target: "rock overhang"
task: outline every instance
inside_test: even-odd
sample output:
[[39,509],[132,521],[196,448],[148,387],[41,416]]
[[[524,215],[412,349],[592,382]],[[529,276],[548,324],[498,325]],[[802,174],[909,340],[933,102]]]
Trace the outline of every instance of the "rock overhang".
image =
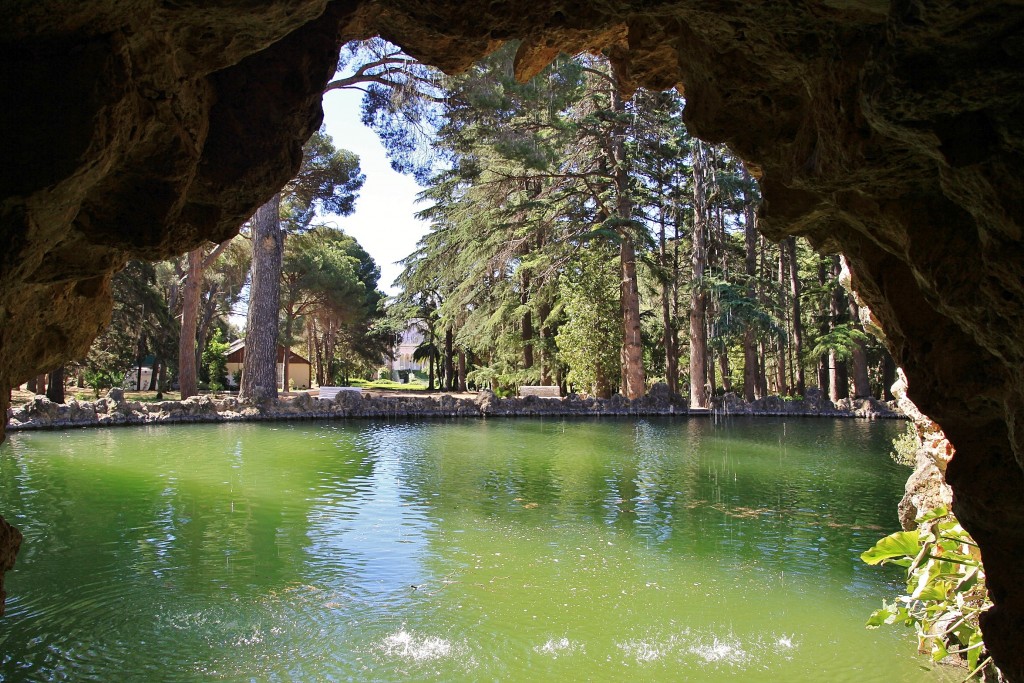
[[910,379],[910,396],[943,426],[958,449],[948,473],[962,522],[981,540],[999,608],[986,624],[986,638],[1011,677],[1024,678],[1024,659],[1013,645],[1024,631],[1024,570],[1012,565],[1024,552],[1024,514],[1015,503],[1024,492],[1024,246],[1021,242],[1024,196],[1024,8],[985,1],[940,9],[918,2],[825,1],[783,6],[757,2],[565,2],[449,3],[429,0],[170,3],[88,0],[75,4],[21,1],[0,33],[6,103],[0,114],[8,162],[0,177],[0,403],[7,387],[83,351],[105,322],[110,308],[109,278],[129,257],[161,258],[228,235],[294,172],[302,143],[321,122],[320,95],[343,41],[381,34],[418,58],[450,71],[459,71],[506,40],[522,40],[515,68],[522,77],[536,72],[558,51],[604,50],[615,63],[621,86],[684,87],[687,124],[702,138],[725,142],[760,170],[764,199],[761,227],[772,237],[801,234],[822,248],[845,253],[856,287],[885,330],[892,352]]

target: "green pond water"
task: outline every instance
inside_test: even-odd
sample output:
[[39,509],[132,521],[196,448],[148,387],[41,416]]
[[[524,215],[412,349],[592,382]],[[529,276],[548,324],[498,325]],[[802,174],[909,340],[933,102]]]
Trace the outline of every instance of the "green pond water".
[[904,428],[900,422],[695,418],[635,420],[509,420],[201,425],[12,434],[0,448],[0,513],[23,530],[25,541],[15,569],[7,575],[8,612],[0,621],[0,680],[217,680],[320,681],[346,680],[929,681],[957,679],[917,654],[912,632],[863,628],[868,613],[901,585],[900,570],[863,565],[858,553],[897,527],[895,508],[908,472],[888,459],[889,442]]

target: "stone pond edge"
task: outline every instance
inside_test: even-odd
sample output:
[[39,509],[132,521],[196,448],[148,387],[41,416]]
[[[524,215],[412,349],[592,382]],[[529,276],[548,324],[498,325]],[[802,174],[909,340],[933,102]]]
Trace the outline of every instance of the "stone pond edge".
[[246,404],[233,397],[216,398],[208,395],[193,396],[183,401],[142,402],[125,400],[123,390],[111,389],[106,397],[91,401],[70,400],[64,404],[56,404],[41,395],[7,412],[7,429],[13,431],[144,425],[310,420],[348,418],[360,419],[530,417],[706,416],[767,416],[881,419],[903,419],[905,415],[893,405],[871,398],[841,400],[836,404],[811,389],[803,400],[786,400],[776,396],[767,397],[748,403],[733,394],[717,397],[712,410],[690,411],[685,397],[669,392],[665,385],[655,385],[647,395],[631,401],[618,395],[608,399],[580,398],[574,395],[559,399],[528,396],[521,398],[499,398],[487,389],[472,398],[458,398],[449,395],[431,396],[368,396],[353,392],[342,392],[333,400],[320,399],[304,394],[259,405]]

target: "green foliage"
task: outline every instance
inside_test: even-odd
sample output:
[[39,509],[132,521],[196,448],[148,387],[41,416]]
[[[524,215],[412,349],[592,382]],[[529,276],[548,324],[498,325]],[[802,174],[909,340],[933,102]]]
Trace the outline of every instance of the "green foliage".
[[860,344],[870,342],[871,338],[867,334],[850,323],[841,323],[833,326],[829,333],[819,336],[815,345],[812,349],[810,355],[817,358],[825,356],[833,351],[838,359],[849,360],[852,356],[854,347]]
[[87,386],[91,387],[94,391],[95,397],[99,397],[101,389],[108,389],[117,385],[123,375],[119,370],[99,367],[85,367],[82,372],[82,376]]
[[202,354],[202,363],[209,378],[208,386],[211,391],[219,391],[225,388],[227,380],[227,354],[230,344],[223,340],[223,333],[218,327],[214,332]]
[[331,137],[321,129],[312,136],[303,148],[303,161],[299,173],[282,190],[281,215],[286,232],[295,233],[307,229],[318,214],[350,215],[353,211],[358,194],[366,178],[361,172],[358,156],[350,151],[336,148]]
[[[750,375],[758,392],[777,392],[813,377],[813,363],[830,352],[856,366],[849,376],[863,379],[865,367],[852,350],[864,348],[881,385],[882,353],[850,319],[845,293],[838,292],[833,258],[819,258],[803,240],[785,249],[752,235],[760,192],[747,170],[723,145],[698,144],[683,125],[683,99],[678,93],[638,91],[628,102],[616,97],[611,65],[601,55],[561,56],[526,84],[513,79],[515,44],[503,46],[458,77],[435,79],[413,67],[399,50],[377,43],[373,69],[409,68],[398,80],[372,87],[363,112],[378,131],[394,161],[426,184],[420,198],[429,205],[417,215],[432,225],[399,275],[401,321],[428,320],[438,338],[453,329],[455,345],[471,358],[468,379],[479,386],[508,387],[545,378],[574,382],[581,391],[608,391],[620,382],[622,327],[640,318],[646,376],[685,376],[687,342],[679,337],[691,322],[686,297],[696,290],[703,320],[718,391],[725,372],[734,387],[746,380],[745,365],[756,356]],[[420,143],[413,139],[426,128],[434,134],[433,153],[446,162],[428,178],[410,159]],[[619,268],[618,248],[635,244],[636,267]],[[632,295],[634,277],[640,303]],[[362,72],[349,68],[356,81]]]
[[930,654],[935,662],[952,657],[962,657],[974,676],[992,666],[990,659],[982,659],[984,650],[978,616],[990,606],[980,552],[976,543],[944,507],[939,507],[918,518],[919,530],[897,532],[882,539],[860,557],[869,564],[895,564],[907,569],[907,594],[883,603],[883,607],[872,613],[867,622],[867,628],[896,624],[915,629],[921,652]]
[[467,382],[479,387],[491,387],[498,379],[499,374],[494,368],[487,366],[483,366],[473,369],[467,373]]
[[437,345],[432,340],[425,340],[415,348],[412,357],[413,361],[419,363],[423,363],[427,362],[432,358],[436,364],[441,358],[441,352]]
[[394,170],[415,174],[416,179],[425,183],[431,172],[434,153],[430,143],[433,132],[439,124],[437,113],[445,94],[441,88],[445,76],[438,70],[419,63],[382,38],[374,38],[364,41],[353,41],[343,48],[339,57],[337,73],[325,90],[358,89],[364,92],[360,114],[363,124],[374,129],[388,152]]
[[380,275],[379,267],[356,240],[340,230],[322,226],[291,237],[286,241],[282,267],[280,336],[285,347],[293,347],[303,323],[323,357],[318,369],[319,382],[335,383],[335,376],[344,379],[376,366],[387,351],[394,332],[382,319],[383,294],[376,288]]
[[731,281],[720,276],[714,275],[705,278],[703,284],[710,296],[715,314],[711,322],[711,344],[722,350],[730,344],[735,344],[742,336],[747,326],[751,326],[762,335],[770,337],[785,337],[786,333],[785,329],[757,298],[749,295],[747,284],[738,278]]
[[117,273],[112,280],[113,307],[110,324],[93,342],[86,357],[76,363],[88,384],[96,390],[120,385],[126,374],[140,358],[153,353],[166,359],[176,355],[178,329],[168,308],[165,296],[157,285],[157,270],[154,264],[138,261],[129,261],[123,270]]
[[618,297],[619,278],[614,253],[609,247],[594,246],[579,255],[575,265],[563,274],[560,291],[567,321],[559,328],[556,340],[560,358],[569,369],[567,380],[578,388],[593,393],[600,393],[611,385],[618,384],[620,361],[619,353],[622,337]]

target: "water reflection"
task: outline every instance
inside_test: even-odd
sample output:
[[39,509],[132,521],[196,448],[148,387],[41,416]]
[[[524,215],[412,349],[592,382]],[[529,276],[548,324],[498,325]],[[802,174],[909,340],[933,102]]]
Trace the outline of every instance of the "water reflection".
[[676,680],[682,668],[693,681],[741,674],[744,680],[871,680],[871,671],[857,651],[887,661],[886,680],[933,680],[898,634],[864,631],[862,618],[897,576],[863,566],[855,555],[895,523],[893,510],[906,474],[886,458],[887,443],[901,426],[822,420],[789,422],[732,417],[721,420],[531,420],[207,426],[14,435],[0,450],[0,509],[24,530],[27,544],[9,581],[9,616],[0,622],[0,679],[157,678],[164,680],[458,679],[563,678]]

